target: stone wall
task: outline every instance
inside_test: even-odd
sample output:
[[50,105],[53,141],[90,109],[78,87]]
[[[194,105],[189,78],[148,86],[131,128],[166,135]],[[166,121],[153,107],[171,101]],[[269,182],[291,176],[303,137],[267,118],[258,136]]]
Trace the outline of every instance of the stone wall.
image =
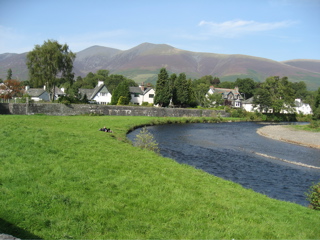
[[72,104],[68,105],[55,103],[31,103],[27,104],[19,103],[0,103],[0,114],[30,115],[37,114],[56,115],[65,116],[72,115],[95,114],[108,115],[131,116],[143,116],[166,117],[182,117],[186,116],[191,117],[215,117],[219,115],[223,117],[227,117],[230,115],[224,111],[206,110],[193,109],[171,108],[148,107],[134,106],[119,106],[107,105],[85,104]]

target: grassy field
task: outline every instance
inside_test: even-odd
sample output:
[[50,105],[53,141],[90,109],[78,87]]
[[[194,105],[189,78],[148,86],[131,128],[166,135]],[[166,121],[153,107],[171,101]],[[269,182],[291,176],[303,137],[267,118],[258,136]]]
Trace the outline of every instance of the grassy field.
[[[159,156],[152,152],[133,147],[126,139],[125,135],[128,130],[151,122],[155,124],[161,122],[178,120],[170,118],[104,116],[70,116],[66,117],[37,115],[31,116],[22,116],[0,115],[0,141],[1,145],[0,160],[0,231],[21,238],[70,239],[251,239],[318,239],[320,235],[319,221],[320,212],[295,204],[272,199],[232,182],[213,176],[189,166],[179,164],[170,159]],[[97,130],[103,126],[110,127],[115,133],[105,133]]]

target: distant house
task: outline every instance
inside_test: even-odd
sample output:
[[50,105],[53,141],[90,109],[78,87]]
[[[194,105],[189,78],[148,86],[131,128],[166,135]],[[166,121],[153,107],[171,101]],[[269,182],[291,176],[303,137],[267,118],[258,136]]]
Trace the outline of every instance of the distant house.
[[243,99],[243,98],[239,92],[238,86],[234,89],[218,88],[213,87],[215,86],[210,86],[210,88],[207,94],[208,97],[208,94],[221,94],[222,98],[224,101],[224,105],[228,105],[235,108],[239,108],[241,107],[241,103]]
[[308,115],[313,113],[312,110],[311,106],[309,104],[303,103],[301,99],[295,99],[295,106],[294,108],[297,113],[301,114]]
[[[312,110],[309,104],[303,103],[301,99],[295,99],[293,110],[297,113],[306,115],[311,114],[312,114]],[[242,102],[242,108],[249,112],[260,111],[259,108],[259,106],[254,106],[253,101],[253,97]],[[284,110],[285,111],[281,111],[281,113],[288,113],[288,112]],[[272,113],[272,111],[271,109],[267,112]]]
[[26,86],[25,91],[26,94],[30,96],[31,100],[38,101],[50,101],[50,97],[49,93],[45,90],[45,86],[44,88],[31,88],[28,86]]
[[154,103],[154,99],[155,93],[154,89],[150,87],[145,87],[143,82],[139,87],[129,87],[129,89],[131,96],[131,101],[133,104],[142,105],[143,102],[148,102],[146,103],[152,104]]
[[91,102],[93,102],[99,104],[107,104],[111,102],[111,98],[112,96],[110,92],[108,90],[103,81],[99,81],[97,86],[93,89],[79,89],[79,91],[83,98],[86,94],[87,99]]

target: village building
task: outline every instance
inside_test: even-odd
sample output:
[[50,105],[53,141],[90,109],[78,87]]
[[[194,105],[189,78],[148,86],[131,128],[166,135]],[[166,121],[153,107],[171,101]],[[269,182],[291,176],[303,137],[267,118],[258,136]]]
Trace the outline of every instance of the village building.
[[239,108],[241,107],[241,103],[243,100],[243,98],[240,93],[238,87],[235,87],[235,89],[217,88],[213,87],[215,86],[210,86],[210,88],[207,94],[208,97],[208,94],[221,94],[222,98],[224,101],[224,105],[230,106],[235,108]]
[[[295,99],[294,105],[293,109],[295,113],[306,115],[312,114],[312,109],[310,105],[305,103],[303,103],[301,99]],[[247,112],[251,112],[260,111],[259,108],[259,106],[255,106],[253,102],[253,97],[242,102],[242,108],[246,110]],[[288,111],[281,111],[281,113],[288,113]],[[268,112],[268,113],[272,113],[272,109],[271,108]]]
[[139,87],[129,87],[130,95],[131,93],[131,103],[138,105],[142,105],[145,101],[146,102],[149,104],[153,104],[154,102],[155,91],[154,90],[152,87],[145,87],[143,82]]
[[87,89],[81,88],[80,87],[79,92],[83,98],[86,94],[86,96],[90,103],[105,104],[109,104],[111,101],[112,94],[109,92],[103,81],[98,81],[98,82],[97,86],[93,89]]

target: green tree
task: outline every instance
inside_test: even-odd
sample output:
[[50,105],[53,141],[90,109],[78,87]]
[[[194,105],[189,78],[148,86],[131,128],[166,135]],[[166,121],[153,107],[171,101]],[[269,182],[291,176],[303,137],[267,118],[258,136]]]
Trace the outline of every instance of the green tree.
[[188,105],[190,101],[190,89],[188,81],[187,81],[185,73],[180,73],[177,79],[175,80],[174,85],[174,90],[172,100],[174,105],[178,105],[181,107]]
[[207,107],[208,103],[207,102],[206,93],[207,95],[210,86],[208,84],[204,83],[197,84],[195,85],[193,81],[192,83],[192,90],[193,96],[195,99],[198,105],[202,106],[203,107]]
[[119,102],[120,97],[121,99],[121,105],[128,105],[131,99],[131,95],[129,89],[129,81],[125,80],[126,81],[122,81],[114,90],[111,99],[111,104],[113,105],[117,105]]
[[12,78],[12,70],[10,67],[7,72],[7,80],[11,80]]
[[207,98],[208,100],[208,106],[206,107],[212,107],[210,106],[217,107],[223,105],[224,101],[222,97],[222,94],[220,93],[215,93],[211,94],[208,94]]
[[317,94],[315,98],[313,110],[313,118],[316,119],[320,119],[320,88],[318,88]]
[[154,103],[155,105],[158,104],[162,107],[167,107],[169,104],[172,97],[172,93],[170,85],[169,77],[166,68],[162,68],[160,71],[160,73],[158,75],[158,79],[156,85]]
[[235,82],[235,87],[236,85],[239,89],[239,92],[245,96],[245,99],[247,99],[251,98],[254,94],[255,89],[256,85],[256,84],[253,79],[249,78],[242,79],[238,78]]
[[264,111],[272,110],[273,113],[280,113],[283,109],[289,112],[293,112],[294,100],[294,91],[290,82],[289,82],[287,77],[280,78],[277,76],[267,78],[265,82],[261,84],[261,88],[257,90],[254,96],[254,103],[256,106],[259,105],[261,110],[266,110]]
[[40,87],[45,85],[51,96],[51,100],[53,101],[54,92],[54,88],[57,84],[57,78],[63,78],[67,81],[72,82],[74,75],[72,71],[73,67],[73,62],[76,55],[70,51],[68,45],[62,45],[55,41],[48,40],[44,42],[43,46],[37,45],[32,51],[27,54],[27,65],[29,70],[30,80],[34,87]]
[[113,94],[114,89],[122,82],[126,80],[126,79],[123,75],[113,74],[109,76],[108,76],[106,80],[105,79],[105,84],[107,87],[109,91],[109,92]]
[[234,82],[224,81],[226,82],[221,82],[218,87],[220,88],[233,89],[234,89],[236,85],[235,86],[235,82]]
[[295,97],[296,98],[298,98],[304,100],[307,98],[308,93],[306,83],[302,81],[298,82],[296,82],[292,83],[292,87],[294,91]]

